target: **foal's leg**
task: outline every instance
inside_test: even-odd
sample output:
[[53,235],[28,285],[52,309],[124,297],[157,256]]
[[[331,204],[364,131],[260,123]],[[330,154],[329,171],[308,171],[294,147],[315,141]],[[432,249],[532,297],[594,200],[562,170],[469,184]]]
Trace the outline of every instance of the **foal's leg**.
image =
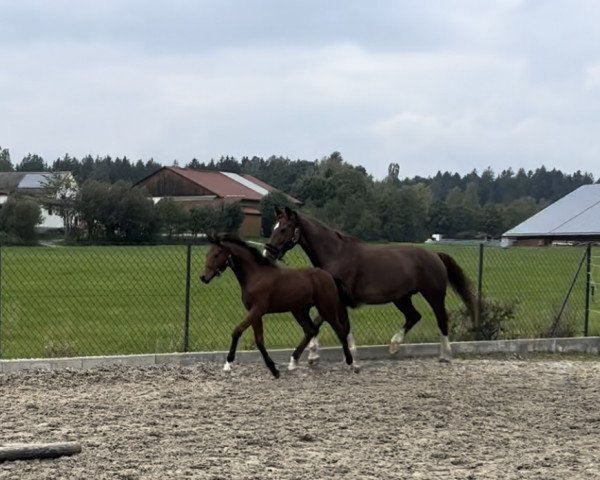
[[254,332],[256,345],[262,356],[267,366],[275,378],[279,378],[280,374],[273,361],[270,357],[264,345],[263,324],[262,317],[259,317],[252,325]]
[[231,364],[234,360],[238,342],[240,337],[247,328],[251,325],[254,320],[254,317],[250,311],[244,320],[233,330],[230,348],[228,354],[226,358],[226,362],[223,368],[223,370],[227,372],[231,371]]
[[318,351],[319,345],[318,333],[322,324],[324,323],[323,317],[319,314],[317,318],[315,319],[314,324],[318,332],[313,336],[308,345],[309,352],[308,357],[308,361],[309,365],[313,365],[318,363],[320,358]]
[[417,311],[412,303],[411,295],[407,295],[400,300],[394,303],[397,308],[405,315],[405,323],[401,330],[396,333],[392,338],[390,343],[389,350],[391,354],[395,354],[398,352],[400,344],[402,343],[406,335],[410,330],[421,318],[421,314]]
[[[347,307],[340,303],[339,308],[338,306],[340,320],[345,333],[350,351],[355,355],[357,350],[353,333],[352,335],[350,324]],[[317,333],[310,341],[308,345],[309,352],[308,359],[308,363],[311,365],[318,363],[320,357],[318,351],[319,348],[318,331],[325,320],[323,318],[320,314],[315,320],[315,324],[317,329]]]
[[346,363],[353,367],[354,371],[359,372],[359,367],[354,364],[354,360],[348,344],[348,334],[349,322],[346,326],[341,322],[339,316],[340,310],[335,302],[325,301],[327,302],[320,302],[317,308],[321,316],[332,326],[342,345]]
[[309,314],[310,309],[300,311],[292,312],[294,316],[303,329],[304,333],[304,338],[293,353],[288,366],[288,370],[294,370],[297,368],[299,359],[307,345],[315,336],[318,332],[318,327],[313,324]]

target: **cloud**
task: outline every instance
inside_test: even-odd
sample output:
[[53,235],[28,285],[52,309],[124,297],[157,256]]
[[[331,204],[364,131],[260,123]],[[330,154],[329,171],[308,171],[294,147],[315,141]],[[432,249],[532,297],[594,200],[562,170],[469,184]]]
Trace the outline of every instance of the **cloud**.
[[0,145],[9,148],[15,162],[31,151],[50,161],[67,153],[80,157],[88,153],[186,163],[195,157],[202,161],[225,155],[281,155],[312,160],[338,150],[352,163],[363,165],[377,177],[385,176],[389,162],[400,162],[403,175],[434,175],[438,169],[465,173],[473,169],[536,168],[542,164],[568,171],[578,168],[597,174],[600,61],[593,48],[600,39],[592,19],[600,8],[586,1],[568,3],[507,0],[484,2],[469,0],[450,2],[391,1],[357,2],[295,2],[139,1],[71,3],[23,0],[0,2],[0,121]]

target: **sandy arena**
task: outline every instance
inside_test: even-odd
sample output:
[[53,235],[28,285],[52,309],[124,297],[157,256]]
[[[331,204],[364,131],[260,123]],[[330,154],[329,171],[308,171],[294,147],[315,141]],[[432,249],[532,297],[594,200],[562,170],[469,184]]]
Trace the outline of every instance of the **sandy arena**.
[[282,368],[282,378],[274,380],[262,363],[236,365],[232,374],[224,374],[218,364],[196,364],[191,366],[117,367],[80,371],[32,372],[0,375],[0,444],[23,442],[55,442],[75,440],[81,442],[84,451],[78,455],[50,460],[0,462],[0,479],[265,479],[492,479],[584,479],[600,478],[600,361],[549,360],[457,360],[450,366],[431,359],[364,363],[361,374],[350,373],[342,364],[325,363],[311,370],[305,366],[292,373]]

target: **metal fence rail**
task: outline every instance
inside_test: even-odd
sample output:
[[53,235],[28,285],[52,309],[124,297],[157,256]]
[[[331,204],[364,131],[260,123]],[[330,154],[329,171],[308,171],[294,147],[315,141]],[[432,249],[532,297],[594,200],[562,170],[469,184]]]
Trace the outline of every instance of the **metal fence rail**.
[[[207,246],[172,246],[0,247],[0,359],[223,350],[228,347],[232,328],[245,317],[239,287],[233,274],[229,271],[208,285],[201,284],[198,278],[203,269]],[[511,338],[600,335],[600,308],[594,282],[600,280],[600,259],[597,247],[515,247],[507,249],[486,246],[442,244],[424,247],[451,254],[467,273],[476,289],[486,330],[474,334],[461,312],[461,302],[454,293],[449,293],[447,305],[451,315],[451,340],[467,339],[477,335]],[[404,319],[393,305],[381,306],[364,306],[349,313],[358,344],[385,344],[403,325]],[[265,324],[266,343],[270,348],[295,346],[303,335],[290,314],[268,315]],[[408,336],[408,342],[438,341],[439,333],[431,309],[418,295],[413,302],[424,317]],[[286,255],[287,269],[310,264],[297,247]],[[337,341],[329,327],[323,327],[321,338],[323,344],[336,345]],[[253,349],[252,334],[242,337],[240,349]]]

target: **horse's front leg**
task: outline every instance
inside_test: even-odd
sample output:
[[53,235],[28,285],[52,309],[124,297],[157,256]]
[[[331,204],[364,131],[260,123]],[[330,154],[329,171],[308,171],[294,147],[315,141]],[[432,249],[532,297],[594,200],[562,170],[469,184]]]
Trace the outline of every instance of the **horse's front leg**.
[[224,365],[223,370],[227,372],[231,371],[231,364],[234,360],[238,342],[240,337],[247,328],[251,325],[254,320],[253,314],[249,313],[243,321],[233,330],[232,335],[230,348]]
[[263,327],[262,316],[260,316],[252,323],[253,331],[254,329],[255,342],[258,349],[262,355],[266,365],[269,369],[275,378],[279,378],[280,374],[275,364],[269,355],[264,345],[264,340]]

